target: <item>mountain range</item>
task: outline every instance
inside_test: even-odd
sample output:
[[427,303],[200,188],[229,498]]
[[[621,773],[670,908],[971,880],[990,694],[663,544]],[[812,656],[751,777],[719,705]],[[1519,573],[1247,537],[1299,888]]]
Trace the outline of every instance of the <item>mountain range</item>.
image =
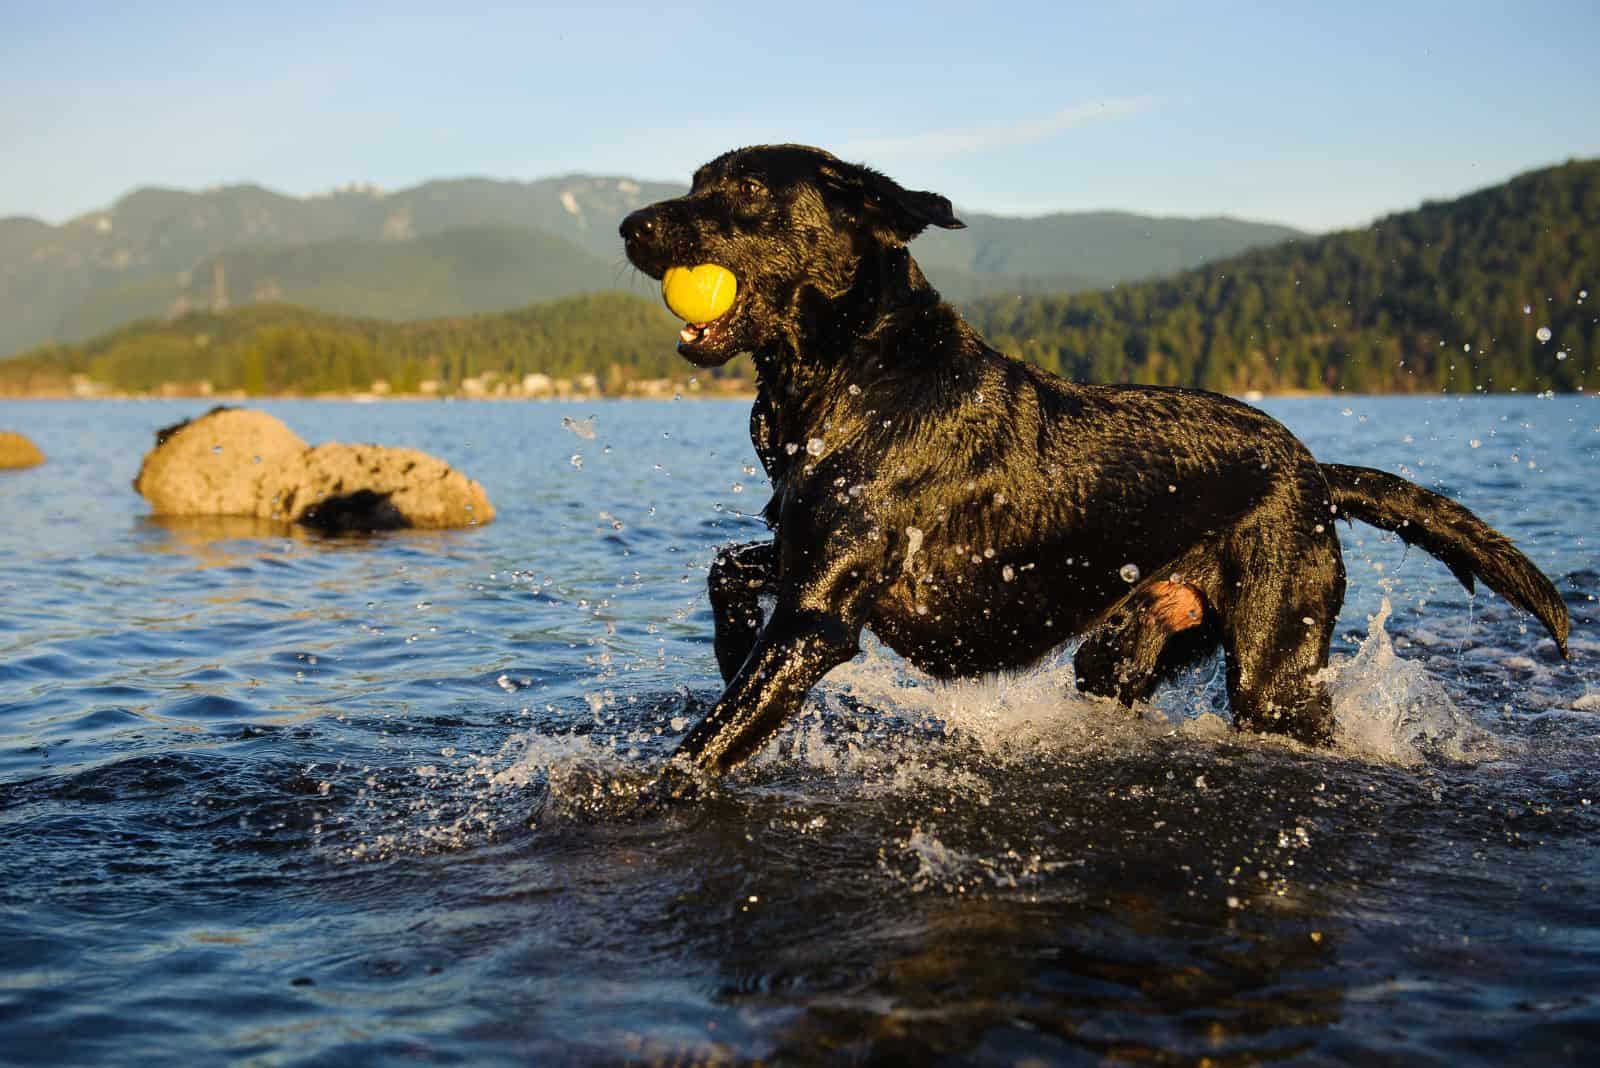
[[[647,293],[651,285],[625,265],[615,229],[623,214],[641,205],[685,192],[685,186],[613,176],[570,175],[525,182],[469,178],[440,180],[393,192],[357,184],[323,195],[292,197],[250,184],[195,192],[145,187],[58,226],[25,217],[0,218],[0,356],[47,342],[77,342],[140,318],[170,318],[194,310],[219,311],[251,303],[287,302],[335,314],[401,320],[505,310],[538,301],[604,291]],[[1005,294],[1077,292],[1178,271],[1244,250],[1308,236],[1290,227],[1225,218],[1154,218],[1117,211],[1019,218],[964,212],[967,230],[930,234],[918,242],[919,259],[935,284],[955,301]]]
[[[1075,380],[1201,387],[1227,391],[1595,391],[1600,382],[1600,160],[1540,169],[1465,196],[1385,217],[1366,227],[1251,250],[1165,277],[1089,293],[993,298],[966,302],[965,317],[998,348]],[[750,384],[750,360],[698,373],[674,353],[677,322],[653,296],[603,293],[546,302],[517,311],[451,317],[404,323],[269,303],[128,324],[83,344],[49,346],[0,363],[0,394],[172,390],[258,394],[362,391],[381,381],[392,393],[534,394],[558,377],[616,394],[696,386],[713,390]]]

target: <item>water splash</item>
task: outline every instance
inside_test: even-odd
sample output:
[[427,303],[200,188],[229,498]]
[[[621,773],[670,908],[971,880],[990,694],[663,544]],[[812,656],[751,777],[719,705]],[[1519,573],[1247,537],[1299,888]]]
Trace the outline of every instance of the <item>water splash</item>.
[[[1385,600],[1354,655],[1337,658],[1322,676],[1334,702],[1335,744],[1331,751],[1310,750],[1282,737],[1234,733],[1227,721],[1221,666],[1216,662],[1132,709],[1077,692],[1068,649],[1029,671],[947,683],[926,677],[872,640],[858,659],[838,668],[819,686],[803,713],[731,779],[734,792],[788,791],[860,799],[940,796],[986,806],[1004,781],[1039,774],[1041,790],[1071,767],[1105,766],[1131,758],[1161,763],[1178,751],[1204,766],[1227,748],[1396,765],[1478,762],[1502,756],[1510,744],[1467,718],[1423,663],[1400,657],[1386,629],[1391,605]],[[412,769],[415,779],[385,791],[369,781],[365,796],[371,814],[355,856],[456,849],[559,822],[607,822],[637,815],[677,735],[692,723],[685,692],[666,703],[643,701],[641,719],[602,723],[608,709],[589,709],[602,733],[518,731],[490,754],[448,754],[447,760]],[[1026,875],[1027,864],[973,865],[926,830],[902,843],[899,856],[914,862],[905,882],[913,889],[976,878],[993,883]]]
[[947,846],[930,832],[919,826],[915,827],[903,846],[905,850],[916,858],[918,865],[911,877],[911,882],[914,888],[920,889],[936,885],[944,885],[956,878],[973,858]]
[[562,426],[577,437],[587,440],[593,440],[596,436],[594,415],[583,419],[578,419],[565,415],[562,419]]
[[[1067,652],[1027,672],[948,683],[929,680],[873,644],[863,656],[835,671],[820,689],[825,703],[839,716],[846,701],[914,722],[931,737],[965,742],[987,758],[1018,762],[1042,752],[1122,753],[1152,739],[1174,735],[1199,742],[1229,740],[1265,746],[1300,747],[1280,737],[1236,734],[1227,720],[1221,666],[1201,670],[1158,694],[1155,703],[1126,708],[1078,692]],[[1355,655],[1336,658],[1322,676],[1334,703],[1335,753],[1364,760],[1411,766],[1431,761],[1476,762],[1502,756],[1505,743],[1458,709],[1444,684],[1422,663],[1399,656],[1385,627],[1392,611],[1386,598]],[[891,752],[873,752],[868,733],[852,739],[856,747],[826,751],[821,726],[814,721],[805,740],[795,751],[814,767],[867,769],[903,756],[904,736],[882,739]]]
[[1412,766],[1432,759],[1474,763],[1500,755],[1501,745],[1490,733],[1472,722],[1452,701],[1443,685],[1421,663],[1400,658],[1385,627],[1391,615],[1391,602],[1385,597],[1378,612],[1370,618],[1367,637],[1353,656],[1336,658],[1323,676],[1333,699],[1338,749],[1352,755]]
[[654,781],[654,761],[643,761],[614,739],[574,733],[543,733],[532,730],[514,733],[494,752],[470,753],[446,747],[428,762],[377,774],[362,768],[354,779],[337,775],[319,784],[321,794],[348,794],[339,823],[323,844],[351,860],[381,860],[397,855],[455,852],[532,831],[559,820],[600,821],[636,810],[646,788]]

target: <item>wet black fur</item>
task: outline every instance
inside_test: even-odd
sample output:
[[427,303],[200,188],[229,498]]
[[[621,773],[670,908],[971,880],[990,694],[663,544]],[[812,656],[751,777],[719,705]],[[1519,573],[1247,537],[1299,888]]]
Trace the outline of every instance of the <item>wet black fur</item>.
[[[706,367],[752,352],[759,379],[750,432],[775,490],[766,510],[774,539],[721,551],[710,576],[717,658],[728,687],[711,713],[689,733],[678,752],[703,769],[720,773],[755,752],[827,671],[855,655],[863,626],[923,670],[942,679],[1027,667],[1070,638],[1084,636],[1075,661],[1080,688],[1127,702],[1145,697],[1177,664],[1222,645],[1235,725],[1324,744],[1332,732],[1328,695],[1314,677],[1325,664],[1346,581],[1334,519],[1354,517],[1390,530],[1444,560],[1470,588],[1473,574],[1542,620],[1565,653],[1567,610],[1549,582],[1510,542],[1455,503],[1381,471],[1319,464],[1290,432],[1266,414],[1227,397],[1194,390],[1071,383],[992,350],[928,284],[904,244],[928,226],[960,227],[945,197],[903,189],[882,175],[805,146],[779,145],[732,151],[697,171],[689,194],[636,211],[621,225],[630,261],[654,278],[671,266],[721,263],[739,279],[739,299],[703,343],[679,346],[686,357]],[[1201,593],[1206,611],[1200,625],[1171,637],[1146,611],[1155,583],[1176,577]],[[776,597],[770,617],[762,618],[761,594]]]

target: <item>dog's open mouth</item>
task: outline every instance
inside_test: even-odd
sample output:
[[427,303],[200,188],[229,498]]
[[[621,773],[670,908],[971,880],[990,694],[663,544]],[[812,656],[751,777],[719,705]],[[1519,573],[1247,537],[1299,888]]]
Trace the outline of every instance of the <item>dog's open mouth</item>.
[[743,301],[736,301],[734,305],[717,318],[704,322],[686,322],[679,331],[678,354],[693,363],[702,366],[714,366],[725,362],[737,354],[738,349],[734,336],[733,322]]
[[725,340],[727,333],[724,325],[733,313],[732,309],[710,322],[696,323],[686,323],[679,332],[681,346],[692,348],[716,348],[718,340]]
[[694,266],[671,266],[662,273],[662,296],[669,309],[685,323],[679,334],[679,354],[697,364],[708,365],[723,362],[733,355],[731,324],[742,295],[735,274],[727,268],[715,263],[705,263]]

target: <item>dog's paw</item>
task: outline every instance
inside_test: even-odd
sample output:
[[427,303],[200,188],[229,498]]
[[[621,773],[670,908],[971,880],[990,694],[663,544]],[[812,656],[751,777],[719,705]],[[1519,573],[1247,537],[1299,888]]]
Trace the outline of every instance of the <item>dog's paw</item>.
[[714,790],[715,780],[703,770],[685,760],[676,758],[665,764],[652,784],[652,792],[658,796],[664,804],[680,804],[700,800]]

